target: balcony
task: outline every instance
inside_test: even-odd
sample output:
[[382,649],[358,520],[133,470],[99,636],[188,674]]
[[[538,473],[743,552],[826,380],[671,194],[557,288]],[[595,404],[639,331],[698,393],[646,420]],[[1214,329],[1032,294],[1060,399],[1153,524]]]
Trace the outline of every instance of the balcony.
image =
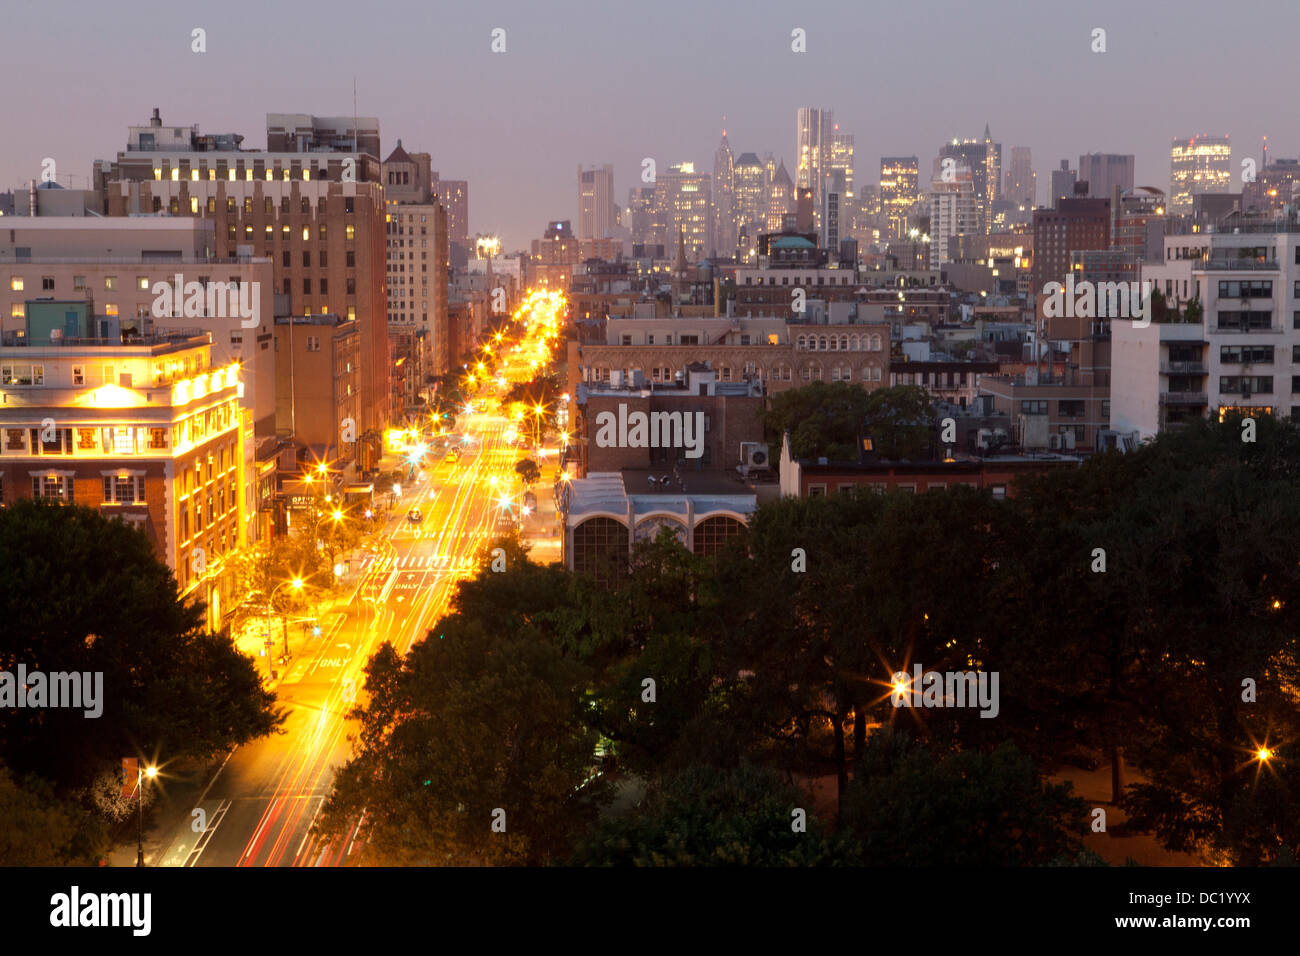
[[1161,392],[1159,396],[1159,405],[1192,405],[1203,406],[1208,404],[1208,397],[1206,392]]
[[1216,256],[1191,267],[1193,272],[1267,271],[1278,271],[1280,267],[1278,260],[1261,260],[1253,258],[1238,258],[1234,256]]
[[1160,363],[1160,373],[1164,375],[1208,375],[1208,365],[1203,361],[1168,361]]

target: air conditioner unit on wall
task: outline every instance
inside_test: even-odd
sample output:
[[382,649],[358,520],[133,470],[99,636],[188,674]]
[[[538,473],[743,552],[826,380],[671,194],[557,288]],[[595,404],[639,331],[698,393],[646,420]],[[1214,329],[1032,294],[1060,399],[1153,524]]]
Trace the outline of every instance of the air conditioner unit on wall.
[[742,462],[746,468],[761,469],[770,467],[770,456],[769,447],[766,443],[750,442],[742,442],[741,447],[741,454]]

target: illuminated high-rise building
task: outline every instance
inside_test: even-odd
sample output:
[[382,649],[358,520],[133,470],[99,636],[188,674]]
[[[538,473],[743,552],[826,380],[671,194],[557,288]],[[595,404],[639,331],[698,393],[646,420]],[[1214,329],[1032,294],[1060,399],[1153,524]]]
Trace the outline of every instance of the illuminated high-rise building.
[[1033,168],[1031,149],[1027,147],[1012,147],[1009,167],[1007,172],[1004,193],[1005,199],[1027,210],[1033,209],[1036,204],[1036,174]]
[[930,197],[930,244],[929,267],[936,270],[944,263],[952,261],[955,244],[951,241],[959,236],[979,234],[982,230],[979,198],[976,193],[974,172],[970,166],[958,162],[947,177],[937,170],[931,182]]
[[467,249],[469,244],[468,235],[468,181],[442,179],[436,171],[433,175],[432,186],[437,198],[446,211],[449,242],[456,243]]
[[1169,195],[1169,212],[1179,215],[1188,214],[1193,210],[1193,196],[1205,193],[1225,193],[1231,191],[1231,146],[1228,136],[1199,136],[1174,139],[1171,148],[1171,183]]
[[814,207],[819,199],[823,175],[830,157],[833,134],[833,111],[801,106],[797,111],[795,186],[814,190]]
[[823,181],[837,172],[843,181],[839,184],[843,195],[848,196],[855,195],[854,186],[854,135],[846,133],[840,133],[838,125],[834,125],[832,134],[829,158],[825,165]]
[[886,156],[881,159],[880,190],[881,215],[887,226],[888,238],[903,239],[908,227],[907,221],[908,212],[920,198],[919,181],[919,161],[917,156]]
[[747,152],[738,156],[733,168],[733,197],[735,221],[737,225],[737,235],[744,234],[750,246],[742,251],[748,257],[750,248],[756,249],[758,235],[766,230],[767,211],[768,205],[766,169],[755,153]]
[[795,187],[781,160],[767,186],[768,198],[766,216],[766,232],[778,232],[782,230],[784,217],[795,211]]
[[684,241],[686,255],[694,261],[707,256],[713,245],[711,222],[711,177],[704,173],[697,173],[693,163],[685,162],[671,165],[667,171],[658,175],[656,183],[656,197],[675,256],[680,241]]
[[728,257],[734,254],[736,247],[737,225],[735,219],[734,173],[734,159],[724,128],[720,144],[715,152],[712,182],[712,195],[713,247],[710,251],[720,256]]
[[578,169],[578,238],[583,239],[605,238],[615,224],[614,183],[613,166],[608,163],[598,167],[585,168],[580,165]]
[[955,139],[940,148],[937,167],[941,168],[944,159],[954,159],[957,166],[965,165],[970,169],[976,201],[978,206],[976,231],[987,235],[991,223],[993,203],[1000,197],[1001,155],[1001,145],[992,141],[989,128],[986,123],[983,139],[977,140],[971,139],[959,141]]

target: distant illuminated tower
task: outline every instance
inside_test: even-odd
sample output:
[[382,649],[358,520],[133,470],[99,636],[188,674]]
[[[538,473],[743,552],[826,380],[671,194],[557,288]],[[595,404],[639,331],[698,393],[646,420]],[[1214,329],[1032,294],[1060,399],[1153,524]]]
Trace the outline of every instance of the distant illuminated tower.
[[766,232],[781,232],[784,216],[795,211],[795,188],[782,160],[778,166],[768,186],[768,200],[766,216]]
[[712,245],[711,226],[711,178],[708,174],[696,173],[694,163],[677,163],[658,175],[656,185],[656,199],[669,237],[676,233],[683,237],[687,253],[694,260],[705,257]]
[[720,144],[715,153],[712,186],[713,212],[713,247],[710,251],[727,258],[735,252],[737,228],[735,206],[734,160],[724,127]]
[[930,232],[929,269],[937,269],[944,263],[952,261],[952,251],[955,245],[949,241],[958,236],[980,234],[982,230],[979,197],[976,192],[973,170],[965,163],[958,161],[950,178],[942,175],[940,161],[936,161],[936,172],[931,181],[930,198]]
[[823,175],[830,156],[833,133],[833,120],[832,111],[809,107],[802,107],[797,110],[797,149],[795,187],[813,189],[814,207],[819,199]]
[[1173,140],[1171,150],[1171,176],[1169,198],[1169,211],[1174,214],[1188,214],[1193,210],[1193,196],[1205,193],[1223,193],[1231,191],[1231,149],[1229,136],[1199,136],[1190,138],[1177,138]]
[[606,238],[614,225],[614,185],[613,166],[608,163],[598,167],[584,168],[581,164],[578,168],[578,197],[579,201],[578,234],[579,239]]
[[829,182],[837,172],[841,178],[836,183],[844,197],[854,195],[854,135],[840,132],[837,123],[832,132],[829,158],[825,166],[823,182]]
[[1005,199],[1025,209],[1033,209],[1036,203],[1036,174],[1033,170],[1031,148],[1014,146],[1011,148],[1010,163],[1006,178],[1004,193]]
[[766,230],[767,208],[767,174],[764,166],[755,153],[747,152],[740,155],[733,166],[733,193],[734,219],[737,225],[737,234],[744,233],[749,246],[743,250],[744,257],[748,257],[750,248],[756,248],[757,236]]
[[919,181],[919,161],[917,156],[886,156],[881,159],[880,187],[879,192],[882,216],[887,224],[887,237],[894,239],[903,239],[906,233],[908,212],[920,198]]

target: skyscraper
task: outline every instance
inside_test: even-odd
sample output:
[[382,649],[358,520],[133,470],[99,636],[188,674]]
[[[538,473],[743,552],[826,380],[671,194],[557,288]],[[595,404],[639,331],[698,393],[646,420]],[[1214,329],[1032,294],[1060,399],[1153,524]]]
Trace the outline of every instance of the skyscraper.
[[920,198],[919,181],[919,161],[917,156],[887,156],[881,158],[880,189],[881,214],[887,224],[887,238],[900,239],[906,235],[908,212]]
[[1032,209],[1036,204],[1036,174],[1033,169],[1031,149],[1027,147],[1012,147],[1011,152],[1010,165],[1007,173],[1004,194],[1005,199],[1027,209]]
[[833,116],[832,111],[809,107],[802,107],[797,110],[797,161],[794,185],[801,188],[808,188],[814,191],[814,207],[819,199],[823,174],[830,159],[833,130]]
[[957,167],[964,165],[968,167],[971,173],[977,207],[977,217],[976,232],[987,234],[992,217],[992,205],[1001,193],[999,183],[1001,164],[1000,155],[1001,145],[993,142],[987,123],[982,140],[953,140],[940,148],[936,176],[941,171],[943,159],[954,159]]
[[782,160],[777,167],[768,184],[768,199],[766,215],[766,232],[781,232],[784,216],[795,211],[795,187],[788,174]]
[[979,234],[982,230],[979,198],[976,193],[974,169],[959,161],[955,167],[949,167],[951,175],[944,175],[938,168],[931,182],[930,205],[930,244],[929,265],[930,269],[938,269],[943,263],[952,261],[953,240],[958,236]]
[[1059,169],[1051,172],[1051,208],[1058,208],[1061,199],[1074,198],[1074,187],[1077,181],[1077,173],[1069,168],[1068,160],[1062,158]]
[[614,191],[613,165],[605,164],[598,167],[584,168],[581,164],[578,168],[578,239],[593,239],[606,237],[615,223],[613,195]]
[[1193,205],[1193,196],[1204,193],[1223,193],[1231,191],[1231,148],[1228,136],[1200,136],[1174,139],[1171,148],[1171,185],[1169,195],[1170,213],[1181,215],[1191,213]]
[[825,171],[827,177],[837,172],[842,176],[841,191],[844,196],[854,195],[854,138],[852,134],[840,133],[837,123],[833,129],[830,147],[830,152]]
[[667,238],[675,246],[672,254],[676,255],[679,237],[683,237],[686,255],[693,261],[708,255],[713,243],[711,224],[711,177],[707,174],[695,172],[694,163],[684,162],[671,165],[667,171],[658,175],[656,185],[656,199],[662,214]]
[[1134,174],[1135,156],[1130,154],[1089,153],[1080,156],[1078,170],[1078,182],[1088,182],[1089,189],[1088,196],[1092,198],[1110,198],[1113,186],[1119,185],[1121,192],[1133,190],[1135,182]]
[[767,177],[765,167],[754,152],[745,152],[736,160],[733,169],[733,193],[734,217],[737,224],[737,233],[745,235],[749,246],[741,251],[748,256],[750,248],[756,248],[758,234],[766,230],[767,206]]
[[734,174],[734,160],[725,129],[723,129],[721,141],[715,153],[712,182],[713,220],[713,247],[710,251],[720,256],[729,257],[735,253],[737,228],[735,217]]

